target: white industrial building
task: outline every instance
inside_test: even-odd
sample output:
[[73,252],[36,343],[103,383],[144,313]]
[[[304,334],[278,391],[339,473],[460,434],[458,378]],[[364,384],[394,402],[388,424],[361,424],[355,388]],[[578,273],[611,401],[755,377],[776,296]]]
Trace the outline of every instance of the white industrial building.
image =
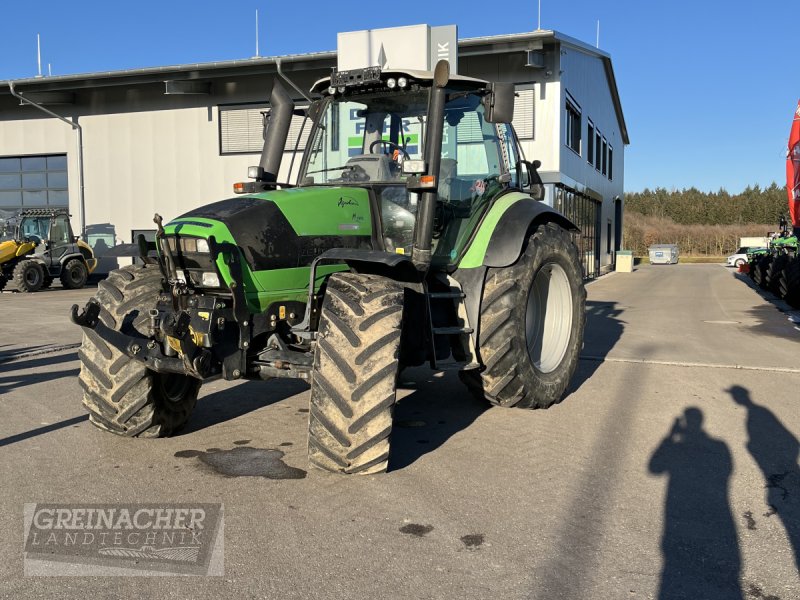
[[[0,83],[0,219],[25,207],[70,206],[76,235],[80,227],[100,257],[109,246],[132,242],[139,232],[152,233],[155,211],[169,219],[198,206],[232,195],[232,183],[245,180],[248,166],[257,164],[263,141],[263,117],[270,91],[279,70],[300,88],[294,95],[299,107],[305,102],[301,94],[338,64],[336,51],[308,54],[16,80]],[[621,243],[623,195],[624,150],[629,141],[610,57],[604,52],[558,32],[541,30],[528,33],[457,40],[457,69],[460,74],[492,81],[514,82],[518,92],[513,122],[527,159],[542,161],[540,172],[547,188],[545,201],[562,211],[582,228],[580,244],[589,278],[610,269]],[[18,94],[79,125],[81,131],[11,95],[10,82]],[[300,161],[294,161],[294,173],[289,173],[291,161],[287,152],[282,180],[292,181]],[[290,138],[292,149],[306,137],[296,128]],[[118,259],[105,259],[100,270],[115,267]]]

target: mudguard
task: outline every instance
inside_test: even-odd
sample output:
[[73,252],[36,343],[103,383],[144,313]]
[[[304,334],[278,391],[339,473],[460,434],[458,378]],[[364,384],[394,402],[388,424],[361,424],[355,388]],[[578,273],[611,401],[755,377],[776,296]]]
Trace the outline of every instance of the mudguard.
[[569,231],[578,231],[576,225],[557,211],[543,203],[532,199],[529,195],[519,192],[509,192],[496,201],[482,222],[465,255],[458,265],[460,269],[476,268],[481,266],[494,267],[503,267],[513,264],[519,257],[529,233],[536,224],[543,222],[555,222]]

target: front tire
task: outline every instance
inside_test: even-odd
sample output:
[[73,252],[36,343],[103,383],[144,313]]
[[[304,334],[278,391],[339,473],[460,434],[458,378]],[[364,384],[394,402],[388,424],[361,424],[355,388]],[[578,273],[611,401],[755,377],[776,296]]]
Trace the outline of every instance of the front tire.
[[89,274],[86,265],[82,259],[74,258],[66,262],[62,269],[60,280],[63,287],[67,289],[79,289],[84,287],[88,279]]
[[537,227],[519,260],[509,267],[489,269],[482,299],[478,345],[483,371],[461,371],[461,379],[478,395],[497,406],[527,408],[547,408],[561,400],[576,368],[583,343],[586,295],[578,253],[567,232],[555,224],[547,223]]
[[[79,381],[84,391],[83,404],[89,413],[90,421],[100,429],[128,437],[166,437],[184,425],[195,406],[201,381],[185,375],[156,373],[104,341],[94,330],[85,330],[79,356],[81,363]],[[156,300],[161,288],[161,272],[156,266],[128,266],[111,272],[106,280],[100,282],[95,300],[101,305],[100,319],[107,327],[144,339],[149,319],[148,310],[156,307]]]
[[336,273],[328,279],[321,315],[312,376],[308,447],[309,462],[322,470],[347,474],[371,474],[387,471],[393,410],[395,403],[404,291],[400,284],[384,277],[349,273]]
[[13,280],[17,288],[21,292],[30,293],[35,292],[41,289],[43,285],[45,276],[44,270],[41,264],[33,260],[23,260],[16,265],[13,272]]
[[779,289],[781,297],[791,306],[796,309],[800,307],[800,257],[794,256],[785,266],[781,273],[780,278]]

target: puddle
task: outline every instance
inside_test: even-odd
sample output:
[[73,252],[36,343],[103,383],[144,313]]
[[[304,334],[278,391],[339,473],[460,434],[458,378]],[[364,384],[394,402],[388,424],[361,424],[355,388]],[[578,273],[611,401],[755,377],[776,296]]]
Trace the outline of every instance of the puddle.
[[417,537],[423,537],[434,529],[433,525],[424,525],[409,523],[399,528],[400,532]]
[[194,450],[186,450],[177,452],[173,455],[178,458],[199,458],[201,462],[220,474],[227,477],[263,477],[269,479],[301,479],[306,477],[307,471],[289,466],[283,462],[284,452],[276,449],[265,449],[239,446],[229,450],[214,449],[214,452],[205,452]]
[[485,538],[484,534],[469,534],[460,538],[460,540],[468,550],[474,550],[480,548],[484,543]]

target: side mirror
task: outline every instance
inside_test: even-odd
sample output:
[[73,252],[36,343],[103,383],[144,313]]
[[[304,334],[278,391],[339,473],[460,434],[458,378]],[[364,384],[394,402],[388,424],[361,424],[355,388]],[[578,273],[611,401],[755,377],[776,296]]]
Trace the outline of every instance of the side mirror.
[[541,163],[538,159],[532,162],[521,160],[517,165],[518,178],[520,183],[520,188],[529,192],[533,199],[540,201],[544,199],[545,193],[543,182],[537,170],[541,167]]
[[489,93],[483,97],[484,113],[485,120],[490,123],[510,123],[513,119],[515,93],[514,84],[494,82],[489,84]]

